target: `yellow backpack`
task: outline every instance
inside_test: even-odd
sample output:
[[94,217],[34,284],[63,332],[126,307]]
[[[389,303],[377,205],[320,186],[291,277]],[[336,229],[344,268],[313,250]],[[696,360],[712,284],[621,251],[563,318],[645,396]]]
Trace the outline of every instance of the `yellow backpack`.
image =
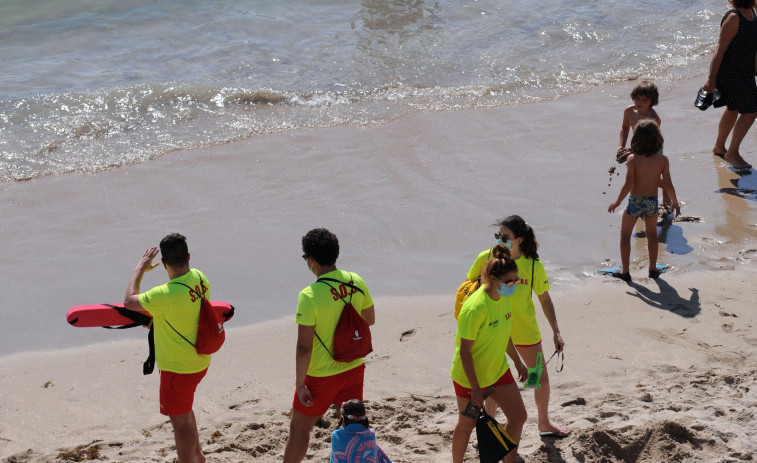
[[466,280],[461,284],[457,290],[454,308],[454,315],[457,320],[461,309],[464,302],[469,298],[471,294],[477,290],[480,285],[480,278],[475,281]]

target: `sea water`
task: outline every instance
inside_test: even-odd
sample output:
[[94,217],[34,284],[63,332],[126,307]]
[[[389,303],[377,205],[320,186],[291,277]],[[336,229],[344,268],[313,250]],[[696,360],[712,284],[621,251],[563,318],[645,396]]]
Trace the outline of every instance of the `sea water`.
[[74,172],[95,172],[127,164],[146,162],[176,150],[217,145],[266,133],[309,127],[381,123],[417,110],[448,110],[553,99],[601,84],[642,78],[675,79],[703,73],[716,42],[719,18],[727,6],[725,1],[644,0],[535,2],[528,0],[362,0],[119,1],[115,0],[0,0],[0,183]]

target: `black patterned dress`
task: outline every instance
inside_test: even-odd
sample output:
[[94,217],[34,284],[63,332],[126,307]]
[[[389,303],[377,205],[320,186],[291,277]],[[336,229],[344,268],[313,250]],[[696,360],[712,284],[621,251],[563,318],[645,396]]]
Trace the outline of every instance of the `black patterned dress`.
[[716,87],[721,91],[721,98],[712,105],[718,107],[727,106],[729,110],[737,110],[741,114],[757,112],[757,85],[755,81],[755,57],[757,53],[757,17],[750,21],[745,18],[737,9],[731,9],[722,17],[721,26],[729,14],[736,14],[739,19],[739,30],[724,53],[718,72],[716,80]]

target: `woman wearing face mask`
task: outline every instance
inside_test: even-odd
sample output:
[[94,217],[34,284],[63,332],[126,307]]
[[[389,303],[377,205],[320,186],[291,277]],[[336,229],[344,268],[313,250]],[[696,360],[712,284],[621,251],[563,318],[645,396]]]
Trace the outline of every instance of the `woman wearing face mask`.
[[[557,352],[563,352],[564,344],[558,324],[553,303],[549,294],[549,285],[546,273],[537,253],[537,243],[532,229],[519,215],[512,215],[498,222],[499,230],[495,235],[498,244],[508,247],[517,264],[519,277],[525,284],[519,284],[512,298],[513,313],[511,334],[513,344],[529,368],[535,367],[538,352],[542,353],[543,365],[549,356],[545,356],[542,347],[542,339],[535,313],[535,308],[531,292],[536,294],[546,318],[552,327],[554,347]],[[533,390],[538,413],[538,429],[542,437],[564,438],[570,434],[570,429],[552,424],[548,414],[550,391],[548,372],[544,367],[540,382],[541,388]],[[471,282],[477,280],[489,257],[490,250],[482,251],[466,275]],[[496,406],[487,399],[487,410],[493,417],[496,412]]]
[[[522,428],[527,416],[519,391],[509,367],[506,352],[514,363],[521,381],[526,379],[527,369],[518,356],[510,337],[510,328],[512,313],[511,303],[518,278],[518,267],[505,246],[497,245],[491,250],[491,259],[483,263],[481,275],[482,284],[464,303],[459,314],[454,355],[451,370],[451,374],[460,412],[453,435],[452,452],[453,463],[462,463],[471,433],[475,426],[475,417],[462,414],[469,402],[476,407],[483,407],[484,393],[489,392],[491,398],[504,412],[507,419],[506,432],[516,443],[520,441]],[[505,458],[505,463],[515,463],[517,452],[512,451]]]

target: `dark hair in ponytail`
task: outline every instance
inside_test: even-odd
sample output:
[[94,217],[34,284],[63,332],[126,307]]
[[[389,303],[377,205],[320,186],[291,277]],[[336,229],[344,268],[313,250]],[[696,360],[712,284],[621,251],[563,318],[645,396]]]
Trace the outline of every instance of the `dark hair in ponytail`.
[[538,246],[532,227],[527,224],[519,215],[511,215],[498,223],[497,225],[506,227],[513,232],[515,238],[522,238],[523,240],[520,246],[522,253],[528,258],[535,260],[539,259],[537,250]]
[[509,249],[505,246],[497,244],[492,250],[491,256],[486,263],[482,272],[482,280],[490,284],[491,284],[494,279],[502,279],[507,273],[518,270],[516,262],[511,258]]

